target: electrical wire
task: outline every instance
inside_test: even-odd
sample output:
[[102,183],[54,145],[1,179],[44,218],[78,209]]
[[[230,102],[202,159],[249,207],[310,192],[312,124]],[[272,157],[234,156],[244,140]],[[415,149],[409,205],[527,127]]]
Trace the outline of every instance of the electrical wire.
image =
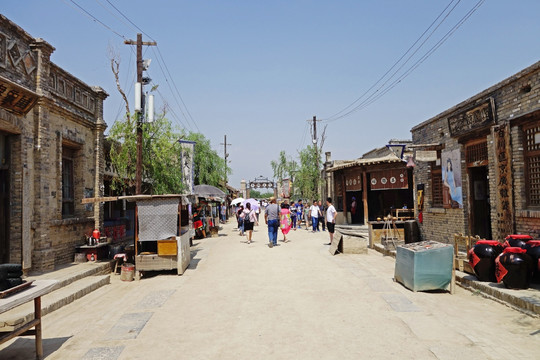
[[[105,28],[121,38],[125,40],[126,40],[126,37],[122,35],[98,19],[86,10],[73,0],[68,0],[72,3],[76,6],[78,10],[87,16],[95,22],[99,23],[101,25]],[[67,0],[63,0],[64,2],[65,3],[73,8],[67,1]]]
[[434,45],[401,75],[382,91],[377,94],[373,94],[367,99],[348,112],[334,119],[326,120],[328,122],[333,122],[365,108],[379,99],[391,90],[407,77],[415,70],[430,56],[451,36],[462,26],[485,1],[486,0],[479,0],[452,28]]

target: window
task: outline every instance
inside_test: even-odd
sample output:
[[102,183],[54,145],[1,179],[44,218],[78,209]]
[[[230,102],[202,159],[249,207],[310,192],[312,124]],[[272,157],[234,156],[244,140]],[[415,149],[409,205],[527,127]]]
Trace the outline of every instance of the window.
[[442,170],[440,160],[441,156],[440,155],[440,151],[437,151],[437,161],[431,163],[431,192],[432,202],[431,207],[443,207],[443,191]]
[[540,206],[540,124],[536,123],[535,125],[524,128],[524,153],[527,178],[526,179],[527,185],[528,205],[533,206]]
[[62,217],[69,217],[74,215],[74,193],[73,172],[74,168],[73,166],[74,150],[63,146],[62,151]]

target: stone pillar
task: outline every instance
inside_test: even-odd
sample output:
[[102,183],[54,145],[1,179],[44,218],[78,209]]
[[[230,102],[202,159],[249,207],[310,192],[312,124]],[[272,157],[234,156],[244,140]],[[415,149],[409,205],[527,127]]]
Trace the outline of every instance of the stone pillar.
[[[58,176],[55,160],[50,158],[51,146],[55,146],[55,137],[51,136],[49,113],[47,106],[48,94],[46,87],[50,73],[50,56],[55,49],[43,39],[36,39],[31,46],[37,57],[36,88],[36,93],[42,96],[38,101],[36,107],[29,117],[33,117],[34,129],[34,174],[33,183],[34,187],[33,202],[33,218],[32,222],[34,231],[32,258],[27,257],[23,261],[23,266],[26,270],[30,267],[42,270],[54,270],[54,253],[51,240],[49,223],[57,213],[51,211],[56,208],[52,203],[51,191],[56,191],[56,182],[51,180]],[[23,254],[30,254],[24,249],[32,246],[31,237],[23,238]],[[23,202],[29,205],[31,201]],[[52,154],[58,149],[53,149]]]
[[[104,196],[104,173],[105,169],[104,138],[104,132],[107,126],[103,118],[103,102],[109,95],[100,87],[93,87],[93,90],[97,93],[98,97],[95,110],[96,124],[94,132],[95,140],[95,151],[94,149],[95,157],[95,168],[94,191],[94,196],[99,197]],[[94,203],[94,228],[103,231],[104,211],[103,203]]]
[[246,199],[248,195],[247,192],[246,186],[246,182],[243,178],[241,181],[240,190],[241,193],[243,198]]

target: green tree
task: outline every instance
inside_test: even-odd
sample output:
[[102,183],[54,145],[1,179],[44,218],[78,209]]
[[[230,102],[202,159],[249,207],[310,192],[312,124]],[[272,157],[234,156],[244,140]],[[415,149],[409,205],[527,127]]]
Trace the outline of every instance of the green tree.
[[190,132],[185,138],[188,140],[196,142],[194,152],[194,185],[205,184],[223,188],[226,177],[232,173],[230,168],[225,164],[225,160],[219,156],[217,152],[211,148],[210,140],[206,139],[204,135],[200,133]]
[[278,160],[271,160],[271,166],[274,173],[274,179],[281,181],[282,179],[289,178],[294,183],[294,178],[296,174],[298,166],[297,162],[291,159],[286,155],[285,151],[281,151]]
[[[151,123],[143,123],[143,157],[142,178],[144,186],[143,192],[155,194],[179,193],[183,190],[181,165],[179,161],[180,145],[177,140],[180,135],[174,131],[170,122],[163,114]],[[116,190],[122,190],[130,186],[135,182],[136,170],[136,121],[132,120],[130,116],[126,116],[126,121],[116,121],[109,133],[112,144],[110,154],[112,165],[117,175],[113,180],[112,187]]]
[[260,191],[254,190],[250,190],[250,198],[263,199],[267,199],[273,196],[273,192],[268,192],[264,193]]
[[314,145],[310,145],[299,152],[300,165],[296,174],[295,183],[295,188],[299,190],[299,195],[305,199],[314,200],[318,197],[318,189],[321,164],[318,156],[317,155],[317,151]]

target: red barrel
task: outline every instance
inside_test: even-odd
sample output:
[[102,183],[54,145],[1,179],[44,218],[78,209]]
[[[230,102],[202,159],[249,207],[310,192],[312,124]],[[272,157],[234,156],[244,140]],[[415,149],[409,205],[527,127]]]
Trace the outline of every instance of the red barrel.
[[526,254],[526,250],[518,247],[506,247],[503,252],[496,260],[496,275],[498,283],[502,281],[507,288],[518,289],[526,289],[529,287],[533,271],[533,262],[531,257]]
[[95,229],[92,234],[92,236],[94,239],[98,239],[99,241],[100,237],[100,231],[96,229]]
[[479,240],[474,247],[470,249],[468,256],[470,266],[472,267],[478,280],[485,281],[496,282],[495,269],[495,260],[503,250],[501,243],[495,240]]
[[526,244],[529,240],[532,240],[532,237],[529,235],[515,234],[511,234],[513,235],[508,235],[505,239],[505,243],[502,245],[506,248],[507,247],[517,247],[524,248]]

